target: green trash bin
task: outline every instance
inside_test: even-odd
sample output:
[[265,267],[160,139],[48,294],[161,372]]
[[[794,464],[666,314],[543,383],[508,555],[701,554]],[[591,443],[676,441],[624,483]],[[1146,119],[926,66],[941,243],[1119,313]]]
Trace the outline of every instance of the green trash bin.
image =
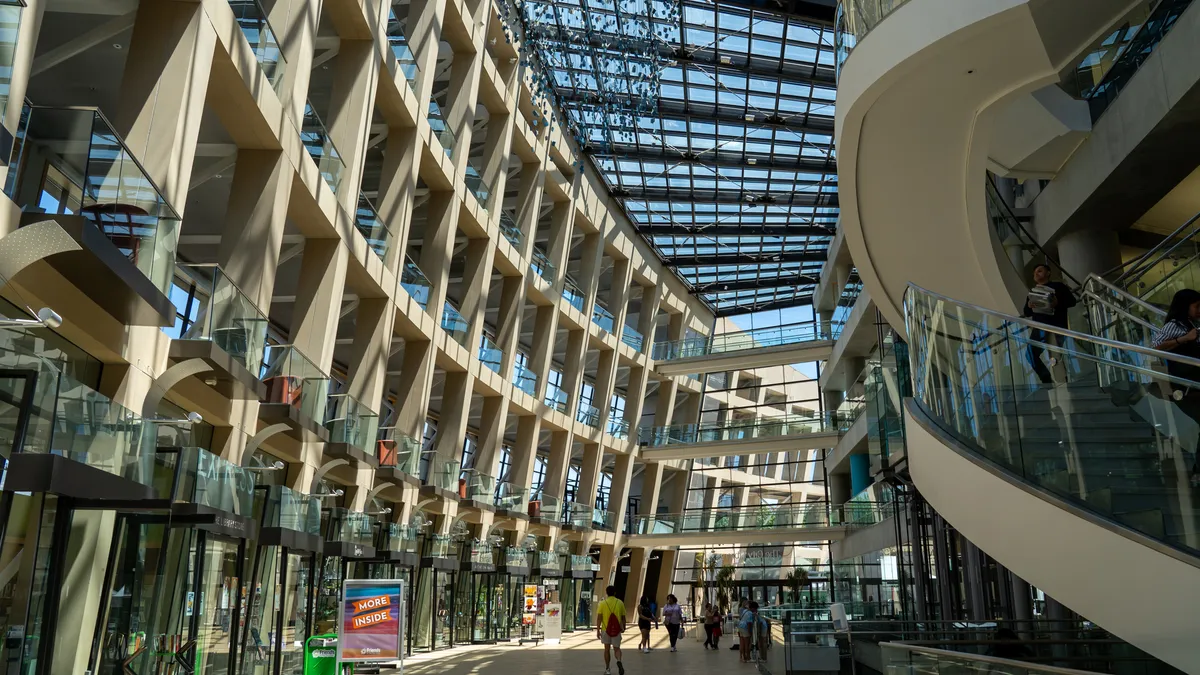
[[[304,675],[338,675],[337,668],[337,659],[338,637],[335,633],[309,637],[305,642],[304,663]],[[353,664],[344,664],[343,673],[354,673]]]

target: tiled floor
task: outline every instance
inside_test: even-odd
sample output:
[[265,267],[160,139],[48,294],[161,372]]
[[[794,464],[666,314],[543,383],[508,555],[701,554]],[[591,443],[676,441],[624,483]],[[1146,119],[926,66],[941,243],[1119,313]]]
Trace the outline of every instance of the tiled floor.
[[[567,634],[560,645],[518,646],[516,642],[485,646],[470,646],[437,653],[416,655],[405,661],[404,673],[414,675],[592,675],[602,675],[604,669],[602,649],[593,631]],[[722,647],[719,651],[705,650],[693,632],[681,640],[677,653],[670,652],[667,631],[661,627],[651,633],[653,651],[647,654],[640,653],[635,649],[638,639],[637,630],[632,628],[625,633],[626,647],[622,654],[627,675],[694,675],[698,673],[720,672],[724,675],[755,675],[755,665],[739,663],[738,652],[727,649],[732,643],[728,636],[722,639]],[[777,647],[768,652],[770,662],[782,657],[782,650]],[[783,675],[781,665],[769,670],[776,675]],[[612,667],[613,675],[617,673],[615,662]]]

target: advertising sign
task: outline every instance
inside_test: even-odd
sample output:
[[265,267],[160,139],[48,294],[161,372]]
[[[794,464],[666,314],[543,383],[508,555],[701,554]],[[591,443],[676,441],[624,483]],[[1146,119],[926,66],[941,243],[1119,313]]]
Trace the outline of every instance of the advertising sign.
[[543,633],[544,639],[547,644],[557,644],[561,641],[562,623],[562,605],[559,603],[546,603],[544,607],[544,620]]
[[338,662],[394,661],[401,659],[403,639],[403,615],[404,581],[396,579],[348,579],[344,581],[339,626]]

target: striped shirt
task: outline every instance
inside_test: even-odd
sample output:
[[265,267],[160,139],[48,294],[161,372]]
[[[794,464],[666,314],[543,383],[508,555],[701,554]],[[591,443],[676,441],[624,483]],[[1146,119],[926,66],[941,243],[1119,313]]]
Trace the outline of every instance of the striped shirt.
[[1159,348],[1164,342],[1178,339],[1194,329],[1195,327],[1190,321],[1186,323],[1178,320],[1172,319],[1166,323],[1153,334],[1152,339],[1152,344],[1155,349]]

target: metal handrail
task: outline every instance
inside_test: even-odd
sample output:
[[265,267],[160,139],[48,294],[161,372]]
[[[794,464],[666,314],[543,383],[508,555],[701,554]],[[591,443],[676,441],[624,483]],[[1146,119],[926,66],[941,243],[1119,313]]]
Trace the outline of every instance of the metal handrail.
[[988,172],[987,181],[995,195],[994,202],[1000,206],[1002,213],[1010,222],[1040,253],[1045,261],[1053,263],[1062,275],[1074,283],[1077,288],[1083,285],[1067,271],[1056,258],[1052,257],[1038,241],[1024,226],[1013,212],[1010,206],[1001,197],[993,175]]
[[[1123,263],[1105,272],[1103,276],[1107,277],[1117,270],[1130,265],[1134,265],[1113,279],[1115,283],[1119,283],[1131,277],[1144,272],[1165,258],[1179,246],[1189,241],[1188,237],[1175,239],[1180,233],[1200,220],[1200,212],[1198,212],[1143,255],[1127,263]],[[1147,264],[1140,264],[1165,247],[1169,247],[1152,261]]]
[[1094,273],[1090,273],[1085,280],[1083,287],[1085,291],[1090,284],[1099,285],[1119,295],[1123,298],[1162,318],[1166,318],[1166,312],[1159,308],[1127,292],[1101,276]]
[[[1196,367],[1200,367],[1200,359],[1181,356],[1173,353],[1121,342],[1093,335],[1089,335],[1072,330],[1029,320],[1022,317],[1016,317],[966,302],[954,299],[926,289],[910,282],[908,288],[914,291],[948,303],[975,311],[1001,320],[1007,323],[1020,325],[1030,329],[1058,335],[1087,343],[1098,344],[1116,349],[1126,350],[1148,356]],[[1128,368],[1129,364],[1121,364],[1122,367]]]
[[978,661],[1020,670],[1041,672],[1062,675],[1095,675],[1094,671],[1086,671],[1042,664],[1034,662],[1006,659],[997,657],[939,649],[915,645],[904,642],[888,642],[879,644],[881,648],[889,644],[899,650],[925,654],[936,657],[958,660]]

